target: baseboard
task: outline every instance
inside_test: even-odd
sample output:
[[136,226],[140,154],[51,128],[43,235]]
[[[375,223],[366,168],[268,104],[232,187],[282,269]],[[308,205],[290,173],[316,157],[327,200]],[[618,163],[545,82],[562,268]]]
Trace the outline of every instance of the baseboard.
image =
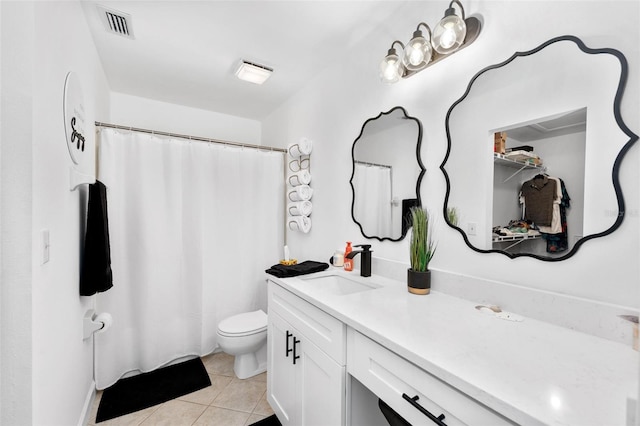
[[78,426],[85,426],[88,424],[91,414],[92,407],[97,394],[95,381],[92,380],[86,396],[82,411],[78,422]]

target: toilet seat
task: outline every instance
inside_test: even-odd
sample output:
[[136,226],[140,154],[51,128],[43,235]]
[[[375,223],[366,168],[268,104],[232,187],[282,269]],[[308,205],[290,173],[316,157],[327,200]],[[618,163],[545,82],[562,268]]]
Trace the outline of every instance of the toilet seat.
[[267,314],[261,310],[256,310],[256,311],[239,314],[225,319],[218,324],[218,334],[231,337],[246,336],[260,333],[267,330]]

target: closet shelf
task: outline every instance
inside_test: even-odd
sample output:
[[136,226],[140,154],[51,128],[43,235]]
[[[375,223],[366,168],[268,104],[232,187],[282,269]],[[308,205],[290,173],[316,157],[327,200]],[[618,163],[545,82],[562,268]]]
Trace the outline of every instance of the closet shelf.
[[515,168],[536,169],[544,169],[544,166],[540,165],[533,164],[528,161],[524,160],[516,160],[508,158],[503,154],[498,153],[494,153],[494,163],[495,163],[509,167]]
[[541,238],[541,234],[532,235],[522,233],[524,234],[519,234],[504,236],[493,236],[492,241],[495,242],[504,242],[520,240],[537,239]]
[[511,242],[514,243],[510,245],[504,249],[505,251],[525,241],[530,240],[541,239],[541,234],[532,235],[522,233],[524,234],[507,235],[509,236],[494,235],[492,238],[492,242],[495,243]]
[[539,165],[533,164],[526,160],[516,160],[508,158],[503,154],[495,153],[494,151],[494,164],[497,164],[509,167],[518,169],[511,175],[502,182],[505,183],[518,174],[524,170],[537,170],[546,171],[546,167]]

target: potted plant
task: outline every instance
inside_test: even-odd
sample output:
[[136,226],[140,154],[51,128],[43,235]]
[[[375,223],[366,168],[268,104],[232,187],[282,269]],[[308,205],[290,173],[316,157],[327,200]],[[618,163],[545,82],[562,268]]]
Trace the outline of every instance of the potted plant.
[[413,207],[410,209],[412,228],[412,234],[410,242],[410,261],[411,267],[408,271],[408,280],[407,278],[408,290],[410,293],[423,295],[429,294],[431,286],[431,272],[428,268],[429,264],[435,253],[436,249],[436,245],[432,238],[431,231],[431,224],[429,212],[421,207]]
[[452,225],[457,226],[458,224],[459,219],[459,215],[458,211],[456,207],[447,207],[447,216],[448,222]]

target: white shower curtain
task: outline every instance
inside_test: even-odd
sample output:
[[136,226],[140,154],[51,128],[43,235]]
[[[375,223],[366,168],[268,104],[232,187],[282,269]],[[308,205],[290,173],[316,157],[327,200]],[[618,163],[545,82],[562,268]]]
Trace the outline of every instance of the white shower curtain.
[[356,163],[353,184],[355,190],[354,207],[354,216],[361,225],[364,232],[370,236],[390,236],[393,234],[392,219],[392,211],[391,168],[373,165]]
[[142,133],[102,129],[100,134],[98,179],[107,186],[108,214],[114,287],[96,297],[97,312],[111,312],[114,325],[108,330],[95,336],[96,387],[103,390],[129,371],[149,371],[183,356],[208,354],[217,347],[216,331],[218,323],[227,316],[260,308],[266,311],[266,293],[264,270],[276,263],[283,245],[284,190],[283,173],[283,154],[179,139],[170,139]]

